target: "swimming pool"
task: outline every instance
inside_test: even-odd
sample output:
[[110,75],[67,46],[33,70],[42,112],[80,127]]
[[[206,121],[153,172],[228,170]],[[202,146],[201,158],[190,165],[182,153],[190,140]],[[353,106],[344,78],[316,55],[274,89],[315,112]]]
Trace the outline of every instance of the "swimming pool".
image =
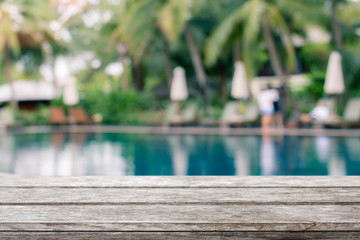
[[224,136],[218,135],[136,134],[114,133],[67,133],[56,132],[52,133],[20,134],[12,134],[0,135],[0,173],[8,173],[23,176],[93,176],[152,175],[238,175],[242,176],[253,175],[360,175],[360,137],[295,136]]

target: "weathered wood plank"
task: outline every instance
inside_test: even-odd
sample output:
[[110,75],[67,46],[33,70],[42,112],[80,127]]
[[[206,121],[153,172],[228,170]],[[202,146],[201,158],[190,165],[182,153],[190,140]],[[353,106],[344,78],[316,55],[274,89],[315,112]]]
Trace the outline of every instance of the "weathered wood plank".
[[360,177],[90,177],[52,178],[45,177],[27,178],[12,176],[2,176],[0,180],[0,239],[87,239],[91,238],[110,239],[114,238],[129,239],[264,239],[360,239]]
[[319,176],[309,177],[311,176],[251,176],[247,177],[227,176],[186,176],[182,177],[174,176],[136,176],[114,177],[44,177],[20,177],[16,176],[10,177],[9,176],[3,177],[0,176],[0,188],[5,187],[65,187],[69,188],[82,187],[95,187],[99,188],[112,187],[130,188],[139,187],[160,188],[158,187],[169,188],[175,187],[192,188],[196,188],[209,187],[213,188],[256,187],[264,188],[269,187],[296,187],[300,188],[313,187],[350,187],[360,187],[360,176],[343,176],[339,177]]
[[0,233],[0,239],[4,240],[19,239],[25,240],[42,239],[52,240],[55,239],[84,240],[93,239],[101,239],[106,240],[111,239],[132,240],[136,239],[149,240],[196,240],[200,239],[207,240],[267,240],[296,239],[319,240],[355,240],[360,239],[360,232],[281,232],[206,232],[131,232],[119,232],[115,233],[101,232],[82,232],[78,233],[74,232],[29,232],[7,233]]
[[236,188],[232,189],[228,188],[201,188],[197,189],[187,188],[101,188],[61,188],[57,187],[51,188],[0,188],[0,205],[42,204],[90,204],[149,204],[155,203],[180,204],[192,203],[205,204],[224,204],[228,203],[247,204],[276,204],[280,205],[297,204],[309,205],[316,204],[360,204],[360,188],[258,188]]
[[132,205],[87,205],[75,206],[69,205],[57,206],[38,205],[28,206],[0,206],[0,231],[98,231],[360,231],[360,205],[289,205],[240,205],[236,204],[218,205],[201,205],[197,204],[175,205],[158,204],[140,205]]

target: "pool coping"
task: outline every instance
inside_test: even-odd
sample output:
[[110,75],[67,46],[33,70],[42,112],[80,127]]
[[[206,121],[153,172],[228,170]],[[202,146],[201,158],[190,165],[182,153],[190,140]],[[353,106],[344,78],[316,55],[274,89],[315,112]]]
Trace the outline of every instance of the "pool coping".
[[187,135],[227,135],[231,136],[252,135],[262,135],[285,136],[321,136],[344,137],[360,137],[360,128],[352,129],[335,129],[313,128],[284,128],[280,129],[276,128],[271,128],[265,131],[260,128],[233,128],[211,127],[203,127],[193,126],[181,127],[147,126],[137,126],[115,125],[67,125],[65,126],[30,126],[9,128],[5,133],[16,134],[53,133],[51,132],[70,133],[122,133],[145,134],[164,134]]

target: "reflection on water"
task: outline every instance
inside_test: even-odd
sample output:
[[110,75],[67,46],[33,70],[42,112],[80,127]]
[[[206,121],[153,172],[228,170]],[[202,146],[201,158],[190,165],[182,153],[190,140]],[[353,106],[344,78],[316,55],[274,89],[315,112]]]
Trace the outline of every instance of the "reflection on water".
[[276,159],[276,152],[275,144],[271,136],[264,135],[262,139],[261,146],[261,161],[260,159],[261,165],[261,171],[262,175],[275,175],[276,173],[276,166],[277,168]]
[[0,172],[28,176],[72,176],[95,175],[178,175],[237,175],[241,176],[256,175],[360,175],[360,137],[339,138],[322,136],[314,137],[280,136],[203,136],[181,135],[119,134],[104,133],[100,134],[91,133],[87,134],[83,133],[72,134],[64,133],[44,134],[0,135]]
[[171,155],[174,175],[180,176],[184,176],[187,174],[188,154],[182,142],[182,140],[179,135],[174,135],[176,136],[169,137],[169,143],[171,147],[171,150],[172,154]]

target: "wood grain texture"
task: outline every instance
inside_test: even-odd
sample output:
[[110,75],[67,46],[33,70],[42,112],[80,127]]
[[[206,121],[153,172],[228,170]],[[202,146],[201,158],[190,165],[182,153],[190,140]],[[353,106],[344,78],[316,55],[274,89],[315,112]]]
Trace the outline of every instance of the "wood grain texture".
[[263,188],[270,187],[296,187],[300,188],[309,187],[317,188],[322,187],[351,187],[360,187],[360,176],[341,176],[337,177],[321,176],[312,177],[304,176],[281,176],[277,177],[269,176],[251,176],[247,177],[227,176],[191,176],[187,177],[173,176],[149,176],[101,177],[90,176],[84,177],[24,177],[12,176],[0,177],[0,187],[64,187],[68,188],[79,187],[95,187],[99,188],[114,187],[131,188],[138,187],[161,188],[159,187],[168,188],[176,187],[189,188],[196,188],[209,187],[213,188],[240,187],[246,188],[259,187]]
[[231,231],[324,231],[328,230],[345,231],[360,231],[360,206],[334,205],[289,206],[277,205],[268,206],[258,205],[240,205],[230,204],[225,206],[219,205],[172,205],[152,204],[150,205],[120,205],[116,206],[110,205],[90,206],[92,205],[72,206],[0,206],[0,230],[11,230],[12,223],[17,222],[16,229],[20,229],[20,226],[24,226],[23,230],[35,230],[39,231],[54,230],[79,231],[104,230],[109,231],[224,231],[231,229]]
[[26,240],[40,239],[47,240],[61,239],[78,240],[98,239],[107,240],[111,239],[132,240],[136,239],[149,240],[185,240],[196,240],[200,239],[207,240],[287,240],[299,240],[303,239],[310,240],[356,240],[360,239],[360,233],[358,232],[299,232],[115,232],[110,233],[106,232],[82,232],[78,233],[74,232],[29,232],[7,233],[0,233],[0,239],[5,240],[19,239]]
[[191,188],[103,188],[84,187],[72,188],[50,187],[24,188],[19,187],[17,188],[0,188],[1,193],[0,198],[0,205],[30,205],[43,204],[51,205],[90,204],[107,205],[123,204],[163,204],[182,205],[190,203],[195,204],[210,204],[214,205],[235,204],[241,205],[248,204],[274,204],[290,205],[347,204],[360,204],[360,191],[353,188],[261,188],[199,188],[197,189]]
[[62,178],[40,177],[22,177],[3,175],[0,179],[0,239],[87,239],[91,238],[108,239],[118,238],[125,239],[334,239],[360,239],[360,177],[78,177]]

